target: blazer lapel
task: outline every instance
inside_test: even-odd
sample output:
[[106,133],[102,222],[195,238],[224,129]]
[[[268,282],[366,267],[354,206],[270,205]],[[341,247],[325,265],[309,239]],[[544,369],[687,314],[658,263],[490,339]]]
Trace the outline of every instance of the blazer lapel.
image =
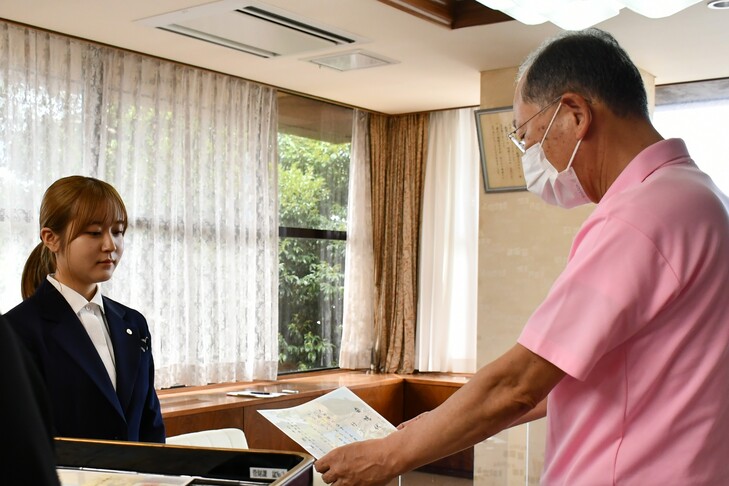
[[117,383],[116,393],[123,409],[126,410],[129,404],[137,375],[140,359],[142,337],[136,322],[129,318],[124,308],[116,303],[104,297],[104,308],[116,359]]
[[48,335],[58,343],[79,365],[80,369],[88,375],[119,414],[124,417],[118,398],[107,372],[89,336],[77,316],[62,295],[48,282],[44,280],[37,292],[41,309],[41,316],[50,327]]

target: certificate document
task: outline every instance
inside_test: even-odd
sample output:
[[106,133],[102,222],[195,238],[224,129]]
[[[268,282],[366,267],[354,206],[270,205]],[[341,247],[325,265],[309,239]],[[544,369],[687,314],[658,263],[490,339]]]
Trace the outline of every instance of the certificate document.
[[318,460],[334,448],[358,441],[384,437],[397,429],[372,408],[346,387],[341,387],[331,392],[298,406],[284,409],[268,410],[258,410],[261,414]]

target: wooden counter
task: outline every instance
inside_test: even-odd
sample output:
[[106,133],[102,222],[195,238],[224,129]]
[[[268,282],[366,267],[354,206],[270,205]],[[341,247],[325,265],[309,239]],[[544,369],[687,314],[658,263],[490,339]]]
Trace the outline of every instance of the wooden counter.
[[[372,374],[360,371],[336,370],[330,371],[284,376],[275,381],[242,382],[162,390],[158,392],[168,436],[208,429],[231,427],[239,428],[244,431],[250,448],[286,451],[306,452],[260,414],[258,410],[294,407],[345,385],[395,426],[421,413],[436,407],[456,391],[471,376],[434,373],[407,375],[385,374]],[[472,478],[473,470],[473,448],[436,462],[424,468],[432,472]],[[292,390],[298,392],[279,397],[266,398],[229,396],[225,393],[246,389],[273,392]]]

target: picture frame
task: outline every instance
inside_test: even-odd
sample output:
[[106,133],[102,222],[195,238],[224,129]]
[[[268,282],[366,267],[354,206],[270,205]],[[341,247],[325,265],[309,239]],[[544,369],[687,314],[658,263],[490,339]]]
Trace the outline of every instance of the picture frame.
[[521,163],[521,154],[508,137],[508,133],[513,129],[513,107],[509,107],[481,109],[475,111],[476,124],[484,188],[486,192],[505,192],[526,190],[526,184]]

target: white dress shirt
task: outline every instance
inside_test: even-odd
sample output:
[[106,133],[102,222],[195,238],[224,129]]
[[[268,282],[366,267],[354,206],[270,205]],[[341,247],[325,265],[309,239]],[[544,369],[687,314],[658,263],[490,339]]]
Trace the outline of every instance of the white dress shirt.
[[90,301],[74,290],[58,282],[52,275],[48,275],[47,279],[62,295],[67,301],[83,325],[95,347],[106,369],[112,384],[116,390],[116,374],[113,347],[105,317],[103,301],[99,286]]

